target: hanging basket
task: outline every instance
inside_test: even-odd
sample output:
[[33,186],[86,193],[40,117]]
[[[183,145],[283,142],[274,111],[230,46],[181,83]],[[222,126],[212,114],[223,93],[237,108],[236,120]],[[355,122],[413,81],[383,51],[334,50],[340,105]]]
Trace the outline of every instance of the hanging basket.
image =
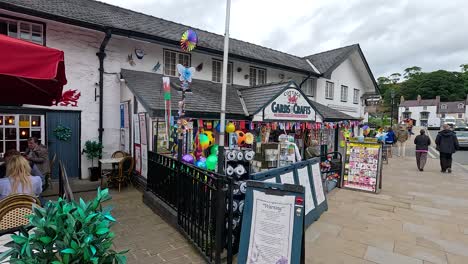
[[62,125],[58,125],[53,131],[54,134],[57,139],[63,141],[68,141],[70,140],[72,135],[72,131],[71,128]]

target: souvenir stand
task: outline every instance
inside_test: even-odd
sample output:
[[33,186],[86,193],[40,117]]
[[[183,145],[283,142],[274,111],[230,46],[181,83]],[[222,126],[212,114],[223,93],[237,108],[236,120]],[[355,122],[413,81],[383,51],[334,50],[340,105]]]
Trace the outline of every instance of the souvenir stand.
[[345,165],[343,169],[343,175],[341,183],[343,189],[344,188],[374,193],[379,193],[381,188],[382,168],[382,143],[378,143],[377,139],[371,138],[357,137],[359,138],[351,138],[346,144],[346,148]]

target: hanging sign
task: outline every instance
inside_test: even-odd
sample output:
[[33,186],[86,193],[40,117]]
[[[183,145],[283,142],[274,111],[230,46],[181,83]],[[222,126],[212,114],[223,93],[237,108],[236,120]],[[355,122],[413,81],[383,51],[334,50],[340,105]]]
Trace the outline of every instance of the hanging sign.
[[290,88],[285,90],[278,96],[267,105],[264,109],[264,120],[276,120],[299,121],[306,121],[315,120],[316,115],[315,111],[308,101],[303,95],[300,91],[294,88]]

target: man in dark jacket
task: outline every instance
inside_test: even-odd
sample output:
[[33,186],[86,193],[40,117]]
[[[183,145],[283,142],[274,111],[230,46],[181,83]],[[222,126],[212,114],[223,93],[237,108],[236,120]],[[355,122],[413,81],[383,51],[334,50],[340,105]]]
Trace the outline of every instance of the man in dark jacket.
[[419,171],[423,171],[427,160],[428,150],[428,148],[431,143],[431,141],[429,137],[425,134],[425,130],[421,128],[420,132],[420,135],[416,136],[414,143],[416,146],[416,160]]
[[439,152],[440,158],[441,172],[445,173],[446,172],[451,173],[452,158],[452,154],[456,152],[459,148],[459,143],[455,133],[451,130],[449,124],[443,124],[443,130],[438,133],[436,140],[437,149]]

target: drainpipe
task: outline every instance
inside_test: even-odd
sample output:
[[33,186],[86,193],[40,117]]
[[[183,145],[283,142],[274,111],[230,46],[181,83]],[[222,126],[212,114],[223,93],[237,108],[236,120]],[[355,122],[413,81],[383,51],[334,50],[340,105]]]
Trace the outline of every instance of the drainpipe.
[[[98,130],[99,134],[99,141],[102,145],[103,134],[104,130],[103,125],[103,102],[104,96],[103,98],[104,74],[104,60],[106,56],[105,49],[111,37],[112,33],[111,29],[107,29],[105,33],[106,34],[100,46],[99,51],[99,52],[95,54],[98,56],[99,62],[99,126]],[[102,154],[101,154],[99,158],[102,158]]]

